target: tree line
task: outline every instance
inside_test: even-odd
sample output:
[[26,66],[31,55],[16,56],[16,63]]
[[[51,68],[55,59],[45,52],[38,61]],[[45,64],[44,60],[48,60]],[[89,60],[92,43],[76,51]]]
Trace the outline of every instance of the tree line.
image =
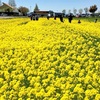
[[[73,11],[74,15],[78,14],[77,13],[77,12],[81,15],[83,12],[84,10],[86,15],[87,14],[89,13],[89,12],[93,14],[94,16],[94,14],[97,10],[98,9],[96,5],[92,5],[94,6],[90,6],[90,8],[86,7],[84,9],[80,9],[78,10],[74,8]],[[66,13],[66,10],[65,9],[61,12]],[[71,10],[68,10],[68,14],[71,13]],[[99,13],[100,13],[100,12],[99,11]]]
[[[98,10],[97,5],[93,5],[91,6],[89,7],[91,8],[86,7],[84,8],[85,14],[88,14],[88,12],[92,13],[94,16],[94,14],[97,10],[97,8]],[[19,12],[20,12],[24,15],[28,14],[26,13],[29,12],[29,9],[26,7],[21,6],[18,8]],[[77,12],[81,15],[83,13],[83,9],[80,9],[78,10],[74,8],[73,11],[74,15],[78,14],[77,13]],[[39,11],[40,10],[37,4],[36,4],[34,9],[32,10],[35,11]],[[65,14],[66,12],[65,8],[64,10],[61,11]],[[68,10],[68,13],[71,13],[71,10]],[[99,13],[100,13],[100,12],[99,11]]]

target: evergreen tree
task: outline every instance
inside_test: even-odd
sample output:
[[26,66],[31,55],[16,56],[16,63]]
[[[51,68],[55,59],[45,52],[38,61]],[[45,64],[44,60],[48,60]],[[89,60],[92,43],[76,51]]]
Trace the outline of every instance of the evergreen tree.
[[35,11],[39,11],[38,5],[36,3],[34,10]]
[[9,0],[9,3],[8,4],[14,7],[16,7],[16,5],[15,0]]

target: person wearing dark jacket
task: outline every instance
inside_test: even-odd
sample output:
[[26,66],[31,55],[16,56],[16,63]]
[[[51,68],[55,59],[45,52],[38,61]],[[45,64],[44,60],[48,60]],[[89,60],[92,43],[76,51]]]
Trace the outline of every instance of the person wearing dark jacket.
[[79,19],[78,21],[79,25],[81,22]]
[[31,21],[33,19],[33,15],[31,15],[30,17]]
[[68,17],[69,22],[70,24],[73,18],[72,14],[71,13]]
[[38,14],[37,16],[36,14],[35,18],[38,22],[39,19]]
[[65,22],[63,20],[63,15],[59,15],[61,16],[59,17],[61,22]]

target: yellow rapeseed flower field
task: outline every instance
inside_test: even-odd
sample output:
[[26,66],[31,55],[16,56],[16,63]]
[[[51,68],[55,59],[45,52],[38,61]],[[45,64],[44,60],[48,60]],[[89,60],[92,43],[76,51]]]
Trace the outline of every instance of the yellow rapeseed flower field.
[[41,18],[37,21],[32,21],[28,18],[14,18],[10,19],[0,19],[0,100],[100,100],[100,22],[97,23],[84,21],[80,24],[77,23],[77,20],[73,20],[72,23],[68,23],[68,21],[66,18],[64,23],[61,23],[59,19],[55,20],[52,17],[49,21],[45,18]]

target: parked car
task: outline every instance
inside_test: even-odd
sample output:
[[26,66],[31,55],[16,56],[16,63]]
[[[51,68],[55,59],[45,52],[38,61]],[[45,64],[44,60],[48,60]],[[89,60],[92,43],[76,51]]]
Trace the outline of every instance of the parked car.
[[36,14],[33,13],[35,12],[31,12],[26,15],[29,17],[30,17]]
[[65,14],[63,13],[58,12],[54,12],[53,15],[53,16],[58,17],[62,16],[62,14],[64,18]]

